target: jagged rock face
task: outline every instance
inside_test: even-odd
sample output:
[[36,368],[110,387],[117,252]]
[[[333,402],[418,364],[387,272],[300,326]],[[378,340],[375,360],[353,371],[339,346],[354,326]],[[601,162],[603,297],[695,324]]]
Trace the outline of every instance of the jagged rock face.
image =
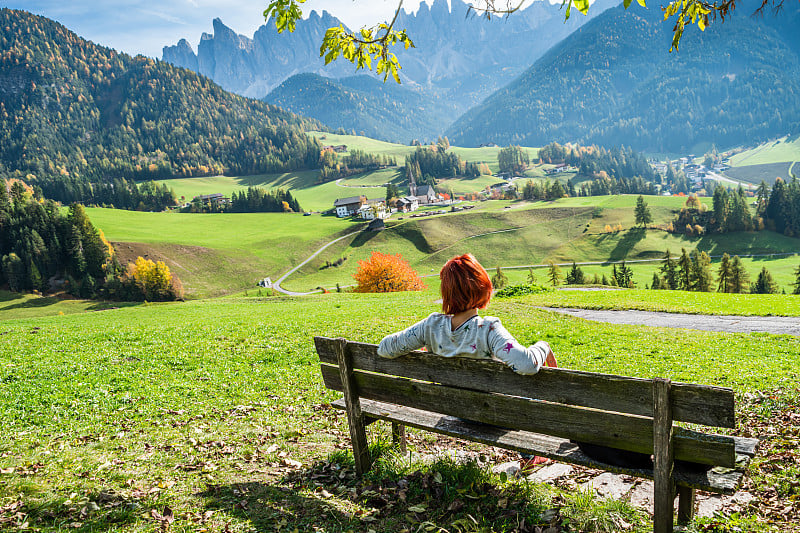
[[[458,107],[464,109],[476,103],[521,73],[550,47],[590,19],[577,13],[565,24],[562,10],[546,1],[536,2],[526,9],[507,18],[495,18],[489,21],[474,15],[467,16],[469,6],[461,0],[452,0],[450,8],[446,0],[434,0],[430,6],[423,1],[415,15],[401,12],[395,27],[407,29],[415,43],[416,48],[396,52],[403,67],[401,73],[404,83],[431,90],[438,95],[453,99]],[[323,10],[322,15],[312,11],[309,18],[298,22],[295,32],[278,34],[273,24],[266,24],[256,31],[252,39],[237,34],[218,19],[214,19],[214,34],[203,34],[195,56],[186,40],[164,48],[163,59],[173,64],[194,70],[211,78],[225,88],[247,96],[262,97],[289,77],[299,73],[314,73],[333,78],[352,76],[355,68],[342,59],[326,67],[319,55],[319,46],[327,29],[342,22]],[[596,15],[617,2],[613,0],[596,0],[590,15]]]

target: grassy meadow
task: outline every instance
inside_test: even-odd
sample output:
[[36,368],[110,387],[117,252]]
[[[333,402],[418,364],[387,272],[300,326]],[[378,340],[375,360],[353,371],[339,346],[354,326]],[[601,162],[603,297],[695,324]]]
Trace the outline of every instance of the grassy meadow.
[[[524,518],[528,524],[547,526],[551,519],[573,531],[619,531],[621,520],[629,531],[645,532],[652,527],[645,515],[622,502],[602,502],[568,487],[546,486],[495,476],[473,465],[457,466],[445,461],[426,466],[413,458],[446,450],[476,450],[492,465],[510,458],[505,452],[410,431],[411,458],[398,458],[380,446],[377,471],[361,483],[354,479],[348,452],[346,419],[325,406],[337,395],[323,388],[311,336],[341,336],[370,343],[439,309],[434,290],[379,295],[331,294],[299,298],[235,298],[146,305],[95,312],[34,317],[21,314],[22,309],[0,310],[0,425],[0,522],[6,530],[139,532],[144,531],[414,531],[440,527],[450,531],[509,531]],[[548,340],[564,367],[645,377],[663,376],[676,380],[734,387],[741,407],[739,434],[764,436],[771,447],[754,463],[748,488],[757,498],[741,515],[698,520],[693,527],[701,531],[793,531],[799,510],[795,480],[800,468],[786,459],[796,453],[800,424],[790,418],[776,436],[770,417],[791,415],[800,382],[800,339],[788,336],[731,334],[598,324],[535,309],[535,299],[494,300],[487,313],[501,317],[507,328],[522,341]],[[369,428],[371,440],[386,441],[388,427],[378,423]],[[770,515],[775,498],[786,514]]]

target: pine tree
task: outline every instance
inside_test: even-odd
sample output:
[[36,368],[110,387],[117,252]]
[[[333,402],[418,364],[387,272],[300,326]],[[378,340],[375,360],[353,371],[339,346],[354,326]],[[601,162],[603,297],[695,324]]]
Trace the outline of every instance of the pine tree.
[[798,266],[794,273],[795,275],[795,281],[791,284],[794,288],[793,294],[800,294],[800,266]]
[[529,267],[529,271],[528,273],[527,280],[530,285],[535,285],[537,284],[537,280],[536,276],[532,267]]
[[650,289],[657,290],[662,289],[662,281],[660,277],[660,275],[659,277],[656,271],[655,273],[654,271]]
[[776,294],[780,291],[778,285],[774,280],[770,272],[763,266],[756,281],[752,286],[750,291],[754,294]]
[[742,293],[747,292],[749,285],[749,276],[738,255],[735,255],[732,260],[731,267],[730,293]]
[[732,274],[733,274],[730,259],[728,253],[724,253],[719,266],[717,274],[717,284],[718,282],[717,292],[721,292],[726,293],[731,292]]
[[508,279],[502,271],[501,267],[498,265],[496,268],[496,273],[491,279],[493,287],[497,289],[501,289],[505,287],[508,283]]
[[713,280],[710,268],[710,258],[705,251],[699,253],[695,250],[692,255],[692,284],[693,290],[700,292],[709,292],[712,290]]
[[664,277],[664,283],[662,288],[672,290],[678,289],[678,279],[677,264],[675,260],[671,258],[671,254],[669,250],[667,250],[664,255],[660,269]]
[[551,261],[549,264],[548,274],[548,278],[550,282],[554,287],[560,284],[561,278],[561,271],[558,265]]
[[635,223],[638,225],[646,226],[652,222],[652,215],[649,208],[642,195],[638,195],[635,211]]
[[677,263],[677,289],[686,291],[692,290],[692,261],[686,250],[682,247],[681,252],[681,256]]
[[573,262],[572,266],[566,277],[566,284],[571,285],[577,285],[585,283],[585,279],[584,274],[580,268]]

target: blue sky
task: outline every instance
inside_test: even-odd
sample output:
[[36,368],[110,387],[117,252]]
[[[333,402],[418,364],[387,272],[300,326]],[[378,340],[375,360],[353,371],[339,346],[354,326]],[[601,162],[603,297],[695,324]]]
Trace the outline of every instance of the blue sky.
[[[86,39],[132,54],[139,53],[160,59],[162,46],[175,44],[180,38],[186,38],[195,49],[202,32],[212,32],[212,20],[217,17],[238,33],[251,37],[256,29],[264,23],[262,13],[270,0],[14,0],[5,0],[0,6],[27,10],[56,20]],[[309,0],[302,7],[305,16],[312,10],[326,10],[338,17],[351,27],[359,27],[381,21],[392,15],[398,0]],[[421,0],[404,0],[403,6],[406,11],[416,11]]]

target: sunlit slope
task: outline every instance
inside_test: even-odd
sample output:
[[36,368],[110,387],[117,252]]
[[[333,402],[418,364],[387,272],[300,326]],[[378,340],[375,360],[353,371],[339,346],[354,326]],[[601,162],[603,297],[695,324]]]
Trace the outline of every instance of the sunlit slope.
[[257,280],[269,276],[275,278],[307,257],[323,244],[360,226],[334,217],[304,216],[297,214],[267,213],[209,214],[150,213],[95,208],[87,210],[92,221],[114,243],[123,263],[145,253],[151,260],[164,260],[182,281],[189,295],[197,297],[222,294],[254,287]]

